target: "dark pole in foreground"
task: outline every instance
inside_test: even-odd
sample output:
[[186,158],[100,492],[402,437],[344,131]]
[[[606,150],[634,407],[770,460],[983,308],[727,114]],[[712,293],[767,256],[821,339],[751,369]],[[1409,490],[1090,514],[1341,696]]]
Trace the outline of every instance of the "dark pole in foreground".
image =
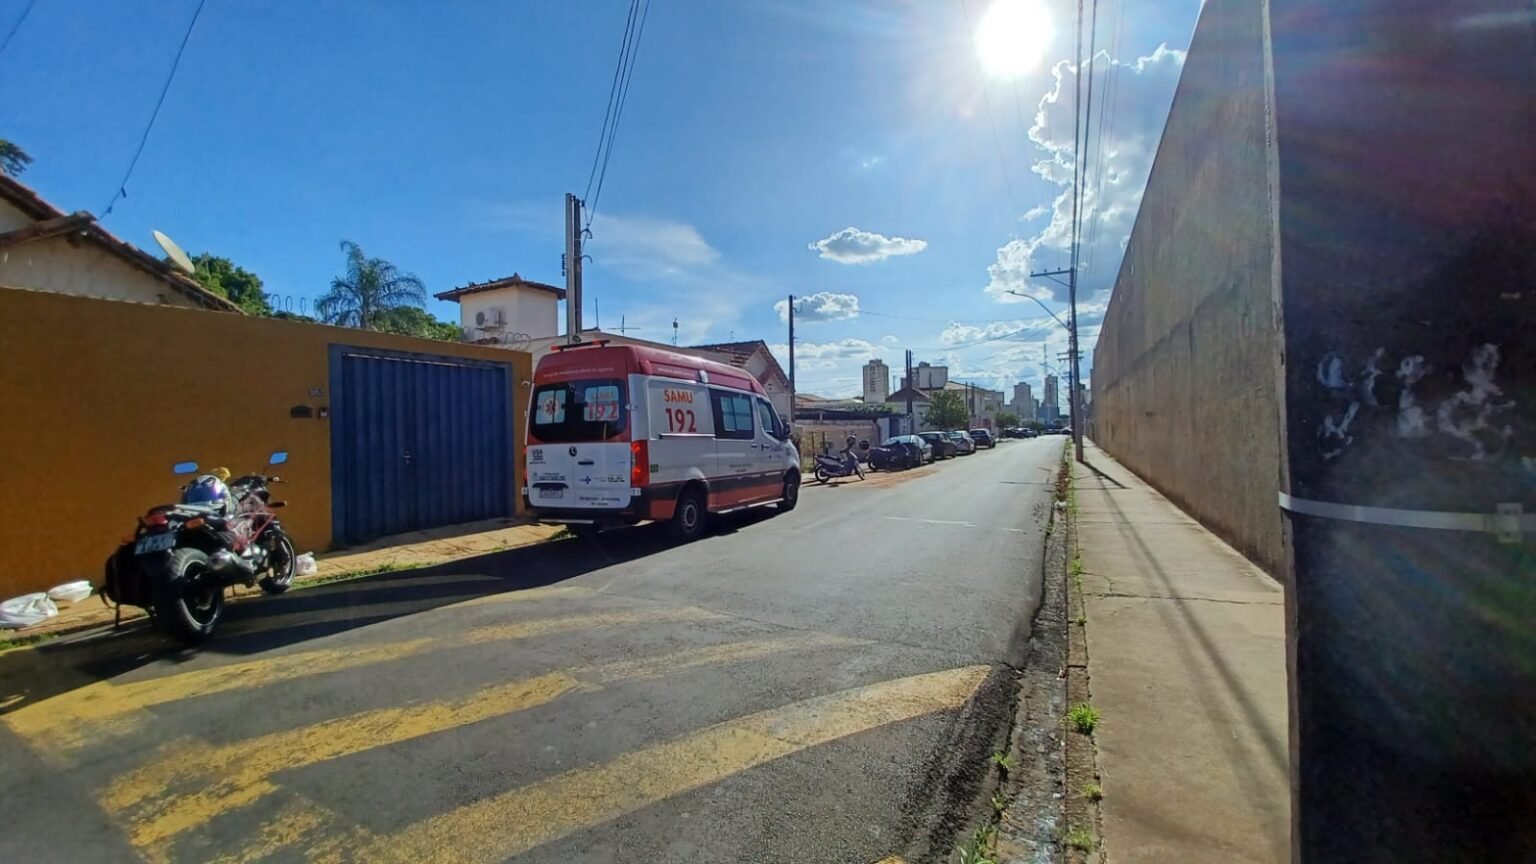
[[1296,787],[1293,859],[1301,862],[1536,861],[1536,464],[1536,97],[1536,15],[1529,0],[1269,0],[1271,116],[1270,190],[1278,190],[1275,279],[1282,337],[1280,505],[1286,514],[1293,762]]
[[788,353],[789,369],[788,373],[789,381],[789,416],[787,420],[790,429],[794,429],[796,394],[795,363],[795,297],[791,293],[788,297]]

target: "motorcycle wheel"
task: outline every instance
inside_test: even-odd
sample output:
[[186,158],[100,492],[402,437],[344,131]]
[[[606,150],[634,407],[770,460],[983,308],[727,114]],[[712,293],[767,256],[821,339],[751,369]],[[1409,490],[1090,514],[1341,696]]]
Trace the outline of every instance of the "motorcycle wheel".
[[815,470],[814,475],[817,481],[824,484],[828,482],[831,478],[831,476],[825,468],[818,466]]
[[175,637],[188,644],[196,644],[210,637],[223,613],[224,605],[224,587],[212,576],[209,557],[198,549],[178,548],[171,552],[164,577],[156,587],[155,611],[157,620]]
[[277,541],[269,554],[268,560],[269,566],[268,575],[258,580],[261,590],[270,595],[285,593],[291,586],[296,574],[296,552],[291,540],[284,533],[279,533]]

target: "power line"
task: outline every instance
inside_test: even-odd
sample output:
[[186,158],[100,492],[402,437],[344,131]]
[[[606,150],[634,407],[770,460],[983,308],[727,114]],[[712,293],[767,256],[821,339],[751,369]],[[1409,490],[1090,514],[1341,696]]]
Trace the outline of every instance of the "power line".
[[125,173],[116,190],[102,212],[102,218],[112,213],[113,207],[118,199],[126,195],[126,185],[140,157],[176,74],[178,67],[197,21],[207,0],[199,0],[198,4],[174,57],[171,67],[138,145]]
[[[1007,169],[1001,141],[986,84],[984,72],[973,44],[971,54],[977,71],[979,83],[995,146],[1000,168],[1002,172],[1008,197],[1008,202],[1011,209],[1010,220],[1018,218],[1019,209],[1011,181],[1011,177]],[[960,0],[966,26],[967,42],[974,42],[974,31],[966,0]]]
[[[642,39],[651,0],[644,0],[639,12],[638,25],[633,28],[633,36],[629,43],[626,62],[623,51],[620,60],[621,74],[616,98],[613,102],[612,123],[608,128],[606,146],[600,144],[602,160],[588,209],[587,227],[591,226],[603,187],[615,140],[627,99],[639,46]],[[641,0],[632,0],[630,16],[633,21],[635,7]]]
[[2,55],[19,29],[27,18],[32,9],[35,4],[35,0],[28,0],[21,13],[8,32],[3,41],[0,41],[0,55]]
[[598,142],[590,170],[586,188],[583,194],[584,199],[590,197],[598,170],[602,154],[612,119],[614,104],[618,94],[621,77],[629,51],[638,8],[637,0],[631,1],[621,42],[621,47],[612,78],[609,95]]
[[1114,59],[1120,54],[1125,0],[1121,0],[1116,10],[1114,33],[1110,40],[1110,59],[1105,72],[1104,95],[1101,101],[1098,154],[1095,184],[1098,196],[1089,230],[1088,257],[1085,272],[1091,273],[1094,265],[1095,251],[1103,212],[1103,189],[1102,182],[1104,166],[1106,161],[1105,148],[1109,142],[1113,140],[1119,85],[1122,75],[1119,63]]

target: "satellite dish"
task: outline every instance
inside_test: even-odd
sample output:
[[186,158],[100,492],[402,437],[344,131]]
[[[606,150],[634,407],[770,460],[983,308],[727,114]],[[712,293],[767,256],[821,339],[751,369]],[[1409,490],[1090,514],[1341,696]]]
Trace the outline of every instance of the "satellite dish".
[[191,260],[178,244],[165,234],[158,230],[153,230],[152,234],[158,244],[166,254],[172,265],[190,275],[195,275],[195,268]]

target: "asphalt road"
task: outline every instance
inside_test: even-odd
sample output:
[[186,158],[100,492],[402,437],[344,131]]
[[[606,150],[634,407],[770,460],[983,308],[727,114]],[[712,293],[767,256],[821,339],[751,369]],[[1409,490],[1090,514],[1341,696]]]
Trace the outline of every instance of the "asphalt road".
[[1043,531],[1063,438],[1020,441],[924,469],[807,490],[792,514],[762,511],[723,520],[711,537],[673,548],[651,527],[515,550],[429,569],[310,588],[233,606],[224,631],[200,651],[172,651],[153,630],[56,643],[0,657],[0,860],[624,862],[877,862],[892,856],[920,859],[943,852],[1009,717],[1013,679],[1039,598]]

